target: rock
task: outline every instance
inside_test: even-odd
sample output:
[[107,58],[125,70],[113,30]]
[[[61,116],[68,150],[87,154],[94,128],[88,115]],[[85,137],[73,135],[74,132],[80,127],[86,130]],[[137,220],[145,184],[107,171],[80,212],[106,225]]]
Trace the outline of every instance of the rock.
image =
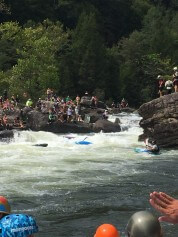
[[99,132],[101,131],[110,133],[108,132],[120,132],[121,130],[120,125],[113,123],[110,121],[102,119],[99,119],[98,122],[97,120],[93,126],[94,133],[95,132]]
[[5,140],[5,141],[10,139],[14,137],[14,131],[12,130],[2,130],[4,131],[0,131],[0,140]]
[[[92,97],[90,96],[85,96],[81,97],[81,100],[80,105],[84,107],[89,108],[94,107],[95,109],[95,107],[92,103]],[[97,105],[97,109],[98,108],[106,109],[106,106],[104,102],[100,101],[98,101]]]
[[144,104],[140,107],[138,111],[141,116],[143,117],[141,121],[140,120],[140,125],[144,130],[144,134],[141,136],[146,137],[150,137],[156,140],[158,144],[162,147],[174,147],[178,146],[178,93],[171,93],[173,94],[163,96],[159,98]]
[[126,107],[125,108],[121,108],[121,112],[131,113],[135,112],[135,109],[134,108]]
[[92,132],[92,128],[90,124],[82,123],[84,122],[66,123],[62,123],[58,121],[56,121],[50,124],[48,124],[48,115],[38,111],[32,110],[27,115],[27,122],[26,124],[27,128],[28,128],[34,131],[46,131],[56,133],[85,133]]
[[116,118],[114,122],[116,125],[119,125],[121,122],[119,118]]

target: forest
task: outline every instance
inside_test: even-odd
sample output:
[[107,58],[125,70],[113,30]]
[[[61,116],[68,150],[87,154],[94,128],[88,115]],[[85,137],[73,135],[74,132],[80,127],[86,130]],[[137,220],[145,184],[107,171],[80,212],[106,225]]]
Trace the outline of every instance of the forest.
[[21,98],[24,92],[28,94],[34,100],[44,96],[47,88],[51,88],[60,96],[70,95],[75,98],[77,94],[81,96],[87,91],[92,95],[96,95],[101,100],[107,101],[108,103],[120,101],[123,97],[126,98],[130,106],[137,107],[146,102],[158,97],[158,90],[157,75],[163,75],[165,79],[171,78],[173,67],[178,65],[178,0],[0,0],[0,95],[6,89],[9,94],[18,94]]

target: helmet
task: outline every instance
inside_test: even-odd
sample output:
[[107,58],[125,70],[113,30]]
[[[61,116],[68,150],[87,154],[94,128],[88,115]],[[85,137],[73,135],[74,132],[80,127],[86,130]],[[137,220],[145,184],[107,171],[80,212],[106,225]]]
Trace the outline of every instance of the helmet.
[[94,237],[120,237],[120,235],[115,226],[114,226],[110,224],[104,224],[100,225],[97,229],[95,234]]
[[11,210],[10,206],[6,198],[2,196],[0,196],[0,213],[2,213],[9,214]]
[[38,231],[38,227],[34,218],[30,216],[23,214],[10,214],[1,219],[0,226],[0,236],[7,237],[9,236],[14,237],[21,236],[19,237],[24,237],[31,236],[33,233],[37,233]]
[[153,140],[151,142],[153,145],[157,143],[155,142],[157,141]]
[[137,212],[130,217],[132,218],[130,218],[126,228],[129,237],[160,237],[162,236],[161,231],[161,227],[159,222],[157,218],[151,213],[147,211],[139,211],[141,212]]
[[158,74],[157,79],[161,79],[162,77],[163,76],[159,75]]
[[175,72],[178,68],[176,67],[174,67],[173,69]]

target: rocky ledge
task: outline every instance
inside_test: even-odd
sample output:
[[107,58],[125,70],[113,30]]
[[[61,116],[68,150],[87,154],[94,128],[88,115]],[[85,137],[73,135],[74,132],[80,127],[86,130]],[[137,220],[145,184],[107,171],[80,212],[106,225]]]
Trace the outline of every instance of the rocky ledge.
[[177,148],[178,146],[178,93],[171,93],[173,94],[163,96],[159,98],[144,104],[140,107],[138,111],[141,116],[142,116],[142,120],[140,121],[140,125],[143,129],[143,134],[139,137],[139,141],[147,137],[150,137],[156,140],[158,145],[160,145],[160,147],[170,148],[172,147]]

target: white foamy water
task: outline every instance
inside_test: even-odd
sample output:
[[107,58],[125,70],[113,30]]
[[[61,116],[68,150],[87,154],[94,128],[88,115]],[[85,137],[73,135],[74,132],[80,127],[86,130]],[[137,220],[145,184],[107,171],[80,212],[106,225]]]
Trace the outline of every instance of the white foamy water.
[[[25,131],[15,134],[15,138],[9,143],[0,143],[0,153],[1,183],[0,187],[1,195],[7,196],[13,204],[13,208],[14,212],[25,212],[37,216],[39,222],[43,227],[39,236],[61,236],[57,234],[48,235],[45,223],[49,221],[49,225],[58,219],[65,223],[64,220],[70,220],[72,215],[81,215],[81,208],[87,209],[89,204],[89,206],[94,205],[96,209],[101,205],[105,205],[105,201],[97,201],[101,194],[97,191],[93,197],[87,198],[93,193],[91,192],[86,196],[83,194],[88,190],[95,190],[102,186],[107,186],[118,185],[118,183],[128,182],[128,189],[131,188],[129,178],[130,176],[144,175],[151,171],[139,169],[140,164],[152,165],[156,157],[145,153],[139,154],[133,150],[137,147],[144,147],[144,142],[138,142],[138,136],[143,132],[139,125],[140,117],[134,113],[129,115],[124,113],[118,115],[121,122],[122,131],[118,133],[78,134],[67,134],[73,138],[69,139],[64,134],[59,135],[46,132],[39,132]],[[158,159],[162,160],[169,157],[174,158],[176,154],[176,150],[169,150],[160,155]],[[93,143],[90,145],[78,145],[74,143],[83,140]],[[47,143],[49,147],[38,147],[33,145],[43,143]],[[77,232],[70,235],[64,231],[62,236],[77,236]],[[117,116],[110,116],[109,120],[114,121]],[[59,223],[56,228],[60,230],[61,226]],[[74,227],[72,222],[71,229]],[[91,205],[90,199],[93,200]],[[125,194],[122,192],[123,198]]]

